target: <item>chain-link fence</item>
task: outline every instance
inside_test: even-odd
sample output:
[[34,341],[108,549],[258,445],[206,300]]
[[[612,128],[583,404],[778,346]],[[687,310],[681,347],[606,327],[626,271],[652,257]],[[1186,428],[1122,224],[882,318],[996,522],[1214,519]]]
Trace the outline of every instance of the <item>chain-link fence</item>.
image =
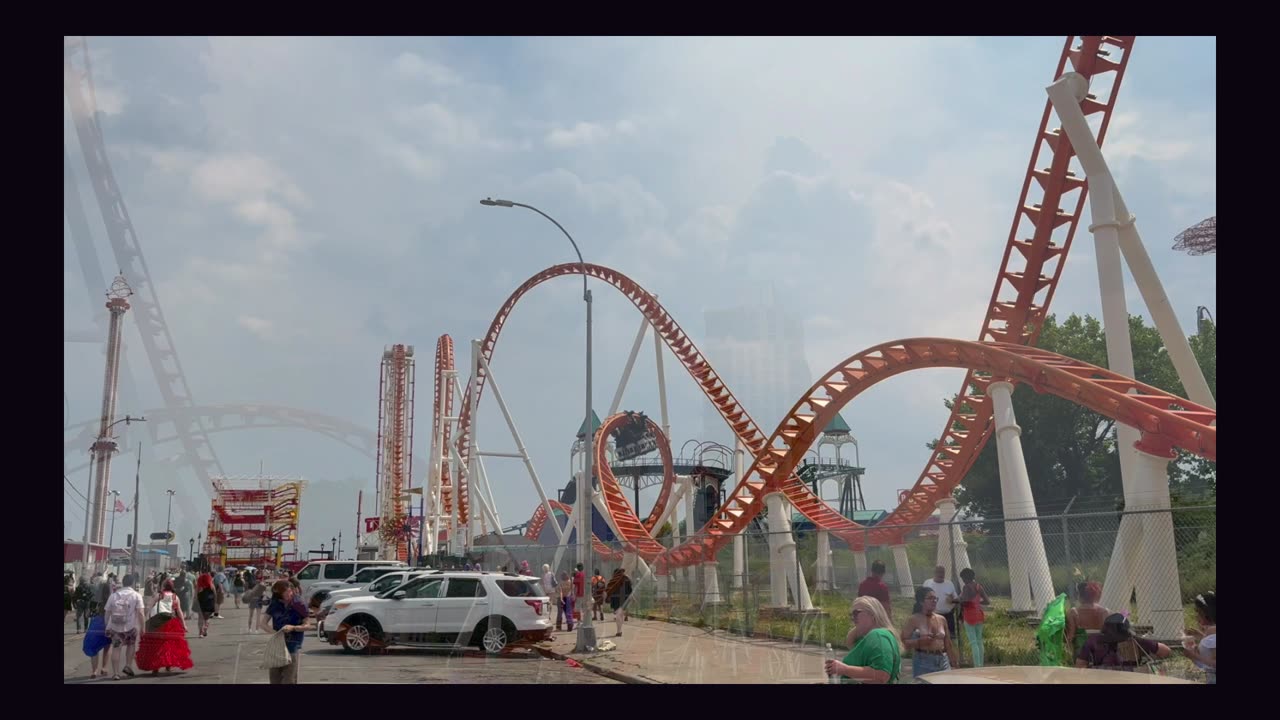
[[[1180,654],[1182,629],[1195,626],[1194,595],[1216,587],[1216,507],[1209,506],[1154,511],[1099,512],[1014,519],[965,519],[907,527],[903,544],[893,547],[867,545],[865,552],[854,552],[843,539],[797,524],[790,534],[753,530],[721,548],[713,563],[674,569],[664,578],[613,542],[607,557],[594,550],[587,577],[598,571],[607,579],[625,563],[634,591],[625,606],[633,615],[786,640],[846,647],[850,605],[875,564],[884,564],[882,580],[890,592],[893,624],[900,629],[913,611],[915,589],[933,577],[939,564],[959,599],[964,587],[958,571],[970,567],[991,600],[984,610],[982,644],[985,665],[1041,665],[1037,634],[1046,605],[1064,593],[1066,609],[1079,604],[1078,585],[1099,582],[1103,593],[1097,604],[1128,615],[1136,633],[1170,645],[1175,655],[1159,664],[1166,673],[1202,678]],[[567,571],[577,562],[577,546],[565,546],[558,566],[553,565],[558,548],[507,543],[480,554],[486,569],[518,570],[526,560],[533,575],[541,576],[543,563]],[[973,663],[971,640],[963,630],[962,609],[955,605],[957,631],[952,635],[964,667]],[[797,610],[796,589],[808,597],[806,613]],[[819,568],[819,546],[828,546],[830,562]],[[774,576],[770,559],[776,555],[786,572]],[[1070,638],[1064,655],[1078,649],[1076,637]],[[669,547],[670,537],[658,538]]]

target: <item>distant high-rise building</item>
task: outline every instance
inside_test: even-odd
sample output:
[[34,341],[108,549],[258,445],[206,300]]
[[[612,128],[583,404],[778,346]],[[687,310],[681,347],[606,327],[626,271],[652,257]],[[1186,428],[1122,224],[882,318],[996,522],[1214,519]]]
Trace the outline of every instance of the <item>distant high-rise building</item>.
[[[731,391],[767,436],[773,431],[784,415],[813,381],[805,356],[803,326],[801,322],[785,313],[771,293],[768,305],[746,306],[723,310],[705,311],[706,335],[697,343]],[[733,447],[733,436],[726,423],[711,404],[707,403],[704,418],[704,439],[717,441]]]

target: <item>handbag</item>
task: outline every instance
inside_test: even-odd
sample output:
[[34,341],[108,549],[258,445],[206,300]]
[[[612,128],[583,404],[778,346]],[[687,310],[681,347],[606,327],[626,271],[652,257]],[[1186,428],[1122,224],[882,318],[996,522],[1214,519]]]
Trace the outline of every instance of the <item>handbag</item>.
[[283,631],[276,631],[267,641],[263,654],[263,662],[261,668],[266,669],[274,669],[288,666],[292,662]]

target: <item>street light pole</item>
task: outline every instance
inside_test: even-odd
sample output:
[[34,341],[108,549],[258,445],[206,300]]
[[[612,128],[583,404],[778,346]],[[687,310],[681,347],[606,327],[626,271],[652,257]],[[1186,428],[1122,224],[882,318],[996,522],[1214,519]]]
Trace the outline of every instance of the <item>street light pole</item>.
[[[116,513],[115,506],[115,500],[113,500],[111,504],[111,515],[112,519],[108,547],[108,564],[110,564],[110,554],[111,550],[114,546],[114,526]],[[117,490],[113,490],[109,494],[116,499],[122,494]]]
[[174,490],[169,489],[165,491],[168,495],[168,506],[166,522],[166,534],[165,543],[167,549],[171,540],[171,513],[173,496],[176,494]]
[[[88,491],[85,496],[86,502],[86,515],[84,536],[82,550],[82,576],[89,575],[92,564],[89,558],[89,547],[90,510],[96,507],[93,501],[93,467],[96,456],[94,449],[98,444],[90,447],[90,459],[89,463],[90,477]],[[146,422],[145,416],[135,418],[126,414],[125,417],[110,423],[102,432],[103,439],[110,438],[110,429],[122,422],[128,425],[134,422]]]
[[142,455],[142,444],[140,440],[139,446],[135,479],[135,495],[133,503],[133,534],[131,547],[129,573],[136,576],[137,568],[137,550],[139,542],[138,532],[139,528],[140,488],[140,467]]
[[[592,296],[587,284],[588,269],[576,242],[563,226],[550,216],[533,206],[506,200],[486,198],[480,201],[482,205],[501,207],[520,207],[534,211],[551,222],[569,239],[582,266],[584,293],[583,297],[586,304],[586,344],[585,361],[586,387],[584,424],[586,457],[583,476],[579,479],[577,498],[578,523],[577,532],[577,561],[582,566],[584,574],[591,564],[591,523],[593,507],[592,500],[594,469],[593,449],[594,437],[592,398]],[[590,612],[582,612],[582,620],[578,625],[575,652],[584,652],[596,646],[596,633]]]
[[341,548],[342,532],[340,531],[337,538],[338,544],[338,555],[337,559],[341,560]]
[[89,462],[89,475],[86,495],[85,524],[82,551],[82,563],[81,576],[87,579],[91,572],[91,564],[89,558],[89,526],[91,514],[91,509],[94,504],[92,500],[93,496],[93,468],[95,455],[91,447]]

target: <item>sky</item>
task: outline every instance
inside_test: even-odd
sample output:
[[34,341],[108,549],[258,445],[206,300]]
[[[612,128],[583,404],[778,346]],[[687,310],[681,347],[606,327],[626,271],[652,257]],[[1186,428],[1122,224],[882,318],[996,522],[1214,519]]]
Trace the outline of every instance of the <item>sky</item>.
[[[480,206],[487,195],[537,205],[572,232],[586,260],[618,269],[655,294],[696,343],[706,332],[704,312],[775,302],[803,328],[805,358],[814,379],[850,355],[881,342],[920,335],[976,339],[995,279],[1063,37],[983,38],[89,38],[97,103],[108,155],[195,403],[287,406],[376,430],[379,365],[384,345],[410,343],[419,357],[415,456],[428,457],[431,430],[431,365],[438,336],[452,335],[461,368],[510,292],[538,270],[577,258],[559,230],[533,212]],[[1216,258],[1172,251],[1173,236],[1216,212],[1216,39],[1139,37],[1136,41],[1104,151],[1182,326],[1193,333],[1197,305],[1216,313]],[[491,366],[544,487],[563,487],[583,406],[584,309],[577,275],[543,284],[521,300],[504,327]],[[317,549],[341,531],[349,549],[358,490],[373,495],[374,460],[308,429],[224,429],[210,436],[225,473],[303,476],[300,549]],[[913,485],[946,418],[943,399],[957,392],[964,371],[935,369],[901,375],[868,390],[842,411],[859,443],[868,508],[892,508],[897,491]],[[164,530],[168,485],[177,491],[171,523],[180,540],[204,530],[209,499],[188,469],[171,478],[156,469],[179,451],[172,441],[143,452],[141,533]],[[594,281],[594,407],[605,416],[641,318],[621,293]],[[102,344],[67,341],[64,346],[65,414],[69,425],[96,419],[102,397]],[[103,337],[103,288],[87,288],[68,224],[64,223],[64,326],[68,336]],[[1100,314],[1088,205],[1050,312]],[[669,352],[665,359],[673,444],[704,438],[707,401]],[[538,498],[522,462],[491,457],[486,463],[502,524],[526,522]],[[142,414],[163,404],[136,328],[125,315],[126,399],[118,413]],[[64,99],[64,148],[107,282],[116,269]],[[64,531],[77,538],[83,530],[84,451],[65,456]],[[621,405],[657,416],[659,402],[652,349],[639,360]],[[485,392],[477,442],[488,452],[513,452],[516,446],[490,393]],[[132,496],[133,455],[119,456],[111,485]],[[1149,317],[1126,269],[1130,313]],[[154,440],[134,430],[121,445]],[[781,418],[754,418],[770,431]]]

